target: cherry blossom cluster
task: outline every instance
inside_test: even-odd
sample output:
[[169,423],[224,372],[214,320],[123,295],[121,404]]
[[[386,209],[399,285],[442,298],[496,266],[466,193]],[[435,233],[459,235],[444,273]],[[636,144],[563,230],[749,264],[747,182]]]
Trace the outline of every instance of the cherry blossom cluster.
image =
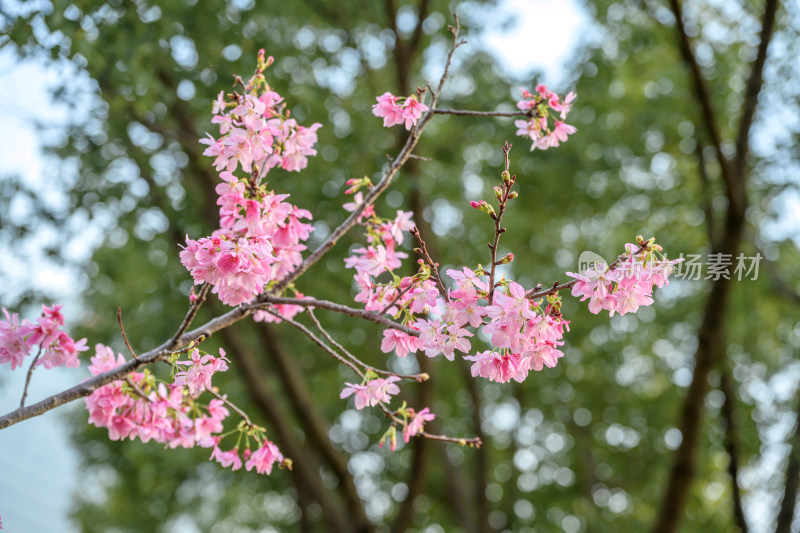
[[378,103],[372,106],[372,112],[376,117],[383,118],[383,127],[389,127],[400,124],[404,124],[406,130],[410,130],[429,108],[418,100],[417,96],[413,95],[406,97],[399,97],[395,96],[389,92],[387,92],[376,98]]
[[[356,270],[354,278],[359,291],[354,300],[365,305],[366,310],[384,312],[394,315],[409,304],[420,310],[425,304],[425,291],[433,290],[433,286],[424,283],[421,276],[409,276],[399,277],[392,273],[402,265],[402,260],[409,256],[396,248],[404,243],[406,232],[413,227],[412,213],[398,210],[393,220],[379,217],[371,206],[360,213],[359,223],[364,227],[368,246],[355,248],[345,260],[345,266]],[[346,192],[354,194],[353,202],[345,203],[344,208],[349,211],[353,211],[363,203],[363,194],[357,190],[362,186],[371,187],[369,178],[348,180],[350,187]],[[387,282],[378,282],[377,278],[386,273],[392,274]]]
[[[187,237],[187,245],[180,255],[182,263],[190,272],[196,284],[209,283],[224,303],[232,306],[251,302],[269,283],[280,279],[302,262],[303,243],[314,228],[301,220],[311,219],[311,213],[285,201],[288,195],[276,194],[260,182],[267,171],[280,163],[285,170],[299,170],[306,167],[306,156],[315,155],[316,131],[320,124],[305,129],[290,118],[281,99],[267,84],[262,71],[272,62],[263,58],[263,50],[259,56],[259,66],[250,82],[244,86],[246,95],[229,95],[230,103],[221,94],[215,105],[214,123],[219,123],[223,136],[206,150],[206,155],[216,155],[215,165],[223,182],[216,187],[220,209],[220,228],[209,237],[194,240]],[[239,178],[232,173],[239,167],[249,175]],[[261,312],[256,318],[263,320],[267,317]],[[224,112],[227,107],[233,108],[229,113]]]
[[7,310],[2,309],[6,319],[0,319],[0,364],[10,363],[12,370],[22,365],[25,358],[38,346],[35,362],[35,367],[42,366],[48,369],[61,366],[74,367],[79,367],[78,353],[87,350],[85,338],[75,341],[62,329],[64,322],[64,315],[60,312],[62,305],[56,305],[52,307],[42,306],[42,315],[33,323],[25,319],[20,321],[17,313],[10,314]]
[[609,311],[612,317],[616,312],[622,315],[631,312],[636,312],[640,306],[652,304],[653,287],[662,287],[668,283],[669,274],[674,271],[674,265],[683,259],[669,260],[662,254],[663,250],[652,238],[646,242],[639,236],[636,244],[626,243],[625,252],[619,259],[613,270],[603,263],[597,263],[582,273],[566,273],[578,281],[572,287],[572,296],[581,297],[581,301],[589,300],[588,309],[595,314],[603,310]]
[[[561,315],[561,299],[556,288],[541,295],[504,276],[496,281],[496,267],[511,263],[514,258],[513,253],[497,258],[497,248],[502,232],[501,219],[509,201],[519,196],[512,189],[516,180],[508,171],[510,145],[505,145],[506,164],[502,185],[494,188],[499,205],[497,209],[484,200],[470,202],[472,207],[489,216],[495,225],[495,241],[489,244],[492,254],[490,267],[447,269],[446,274],[452,283],[446,287],[415,228],[411,230],[422,246],[414,251],[423,256],[418,274],[401,278],[392,272],[400,266],[400,257],[392,244],[400,240],[388,229],[394,226],[379,217],[372,211],[364,222],[370,247],[356,249],[345,261],[347,266],[356,269],[357,302],[363,303],[366,309],[389,315],[417,332],[413,335],[395,328],[384,329],[381,351],[403,357],[420,350],[428,357],[442,356],[453,361],[457,353],[472,363],[471,374],[498,382],[523,381],[531,371],[540,371],[545,367],[554,367],[561,358],[564,332],[569,330],[569,322]],[[626,244],[626,253],[610,267],[601,264],[581,275],[569,274],[577,279],[571,285],[573,294],[591,300],[589,306],[593,313],[602,308],[623,314],[652,303],[652,289],[666,284],[674,263],[661,256],[662,248],[651,239],[646,242],[639,236],[636,244]],[[342,394],[343,398],[356,393],[356,408],[386,403],[390,398],[384,380],[377,380],[357,386],[349,384]],[[489,341],[490,349],[476,352],[472,344],[476,334]],[[564,103],[550,95],[557,110],[565,113],[571,99]],[[356,190],[364,180],[352,180],[354,186],[349,192]],[[377,278],[387,272],[391,277],[383,283]]]
[[401,380],[396,376],[391,376],[386,378],[378,378],[372,379],[361,385],[357,384],[345,383],[346,386],[340,394],[342,400],[354,394],[354,405],[358,411],[368,406],[372,407],[382,403],[389,403],[391,396],[399,393],[400,389],[395,383]]
[[397,433],[396,424],[399,423],[402,427],[403,440],[407,444],[412,437],[419,435],[424,434],[424,427],[426,423],[434,419],[436,415],[430,412],[430,409],[426,407],[418,412],[407,406],[405,401],[396,414],[396,420],[383,435],[379,442],[379,447],[383,447],[388,442],[390,451],[395,452],[397,444]]
[[[177,373],[173,384],[158,383],[151,372],[131,372],[125,380],[118,380],[97,389],[85,399],[90,424],[108,429],[110,440],[134,439],[138,438],[144,442],[152,440],[163,443],[172,448],[180,446],[186,448],[197,446],[209,447],[213,444],[212,437],[223,430],[223,422],[229,413],[222,400],[212,399],[204,410],[197,400],[198,396],[211,386],[211,377],[215,371],[227,370],[227,361],[223,351],[218,359],[209,355],[202,356],[196,348],[190,355],[191,361],[178,361],[178,365],[186,366],[186,370]],[[111,370],[125,363],[125,358],[102,344],[97,344],[89,368],[92,375],[97,375]]]
[[[567,140],[568,136],[577,131],[575,127],[564,122],[576,97],[576,92],[569,92],[563,100],[557,94],[549,90],[545,85],[538,84],[534,95],[523,88],[523,99],[517,102],[518,109],[531,115],[528,120],[517,120],[513,123],[518,128],[517,135],[529,138],[532,142],[531,150],[537,149],[546,150],[552,147],[556,147]],[[549,119],[552,113],[558,113],[560,120],[553,116],[551,127]]]
[[214,166],[219,171],[225,170],[232,172],[240,166],[245,173],[265,176],[271,168],[280,167],[288,171],[299,171],[307,167],[307,157],[316,155],[315,145],[317,141],[316,131],[322,126],[319,122],[307,127],[301,126],[292,118],[282,97],[269,86],[263,73],[275,59],[266,57],[263,49],[259,51],[257,71],[247,84],[242,83],[244,94],[233,93],[227,97],[222,91],[214,103],[212,123],[219,125],[220,137],[216,139],[210,135],[200,142],[209,145],[203,155],[215,157]]
[[[270,473],[274,464],[287,464],[277,447],[265,438],[263,429],[243,420],[236,429],[239,435],[236,447],[224,452],[219,446],[223,436],[224,422],[230,413],[227,398],[217,395],[205,404],[198,400],[203,393],[213,391],[212,378],[215,373],[227,370],[229,362],[221,348],[219,358],[195,349],[190,350],[188,361],[178,360],[175,353],[172,358],[173,370],[178,369],[172,383],[159,382],[149,370],[129,373],[125,380],[114,381],[95,390],[85,401],[91,424],[109,429],[110,440],[139,439],[143,442],[153,441],[162,443],[171,448],[182,447],[186,448],[197,447],[212,448],[211,458],[225,467],[241,468],[243,461],[247,471],[255,468],[258,473]],[[112,370],[125,362],[124,357],[105,345],[97,344],[89,368],[93,376]],[[248,444],[240,458],[238,450],[243,437]],[[249,446],[250,437],[260,446],[252,453]]]

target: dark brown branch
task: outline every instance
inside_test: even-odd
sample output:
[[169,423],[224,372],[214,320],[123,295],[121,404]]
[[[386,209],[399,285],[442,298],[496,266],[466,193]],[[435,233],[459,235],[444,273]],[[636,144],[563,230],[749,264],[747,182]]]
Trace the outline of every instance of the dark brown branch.
[[703,197],[703,208],[706,220],[706,229],[709,241],[713,245],[715,241],[715,230],[714,215],[712,197],[711,183],[709,179],[703,154],[703,147],[698,138],[696,141],[696,156],[698,163],[698,167],[701,184],[701,189]]
[[[317,308],[333,311],[357,318],[361,318],[374,323],[403,332],[409,335],[419,336],[419,331],[415,330],[386,318],[376,313],[359,309],[356,309],[332,302],[307,298],[302,298],[280,297],[267,294],[262,294],[260,298],[264,303],[259,303],[248,306],[253,309],[259,309],[279,304],[290,305],[294,305],[307,308]],[[265,306],[265,303],[270,305]]]
[[790,452],[786,468],[784,492],[776,521],[775,533],[790,533],[797,501],[798,487],[800,480],[800,389],[798,389],[797,398],[797,413],[794,431],[792,438]]
[[280,408],[280,402],[269,386],[269,378],[259,364],[251,351],[231,329],[225,329],[223,333],[226,345],[231,349],[230,354],[255,404],[269,422],[277,445],[287,455],[295,459],[290,473],[299,491],[307,491],[310,497],[320,505],[327,530],[348,532],[355,531],[338,501],[332,497],[333,493],[323,485],[319,475],[319,462],[306,446],[302,445],[295,435],[289,422]]
[[731,478],[732,496],[735,521],[741,533],[749,533],[742,503],[741,492],[738,482],[738,477],[740,460],[738,432],[734,413],[735,393],[729,370],[723,363],[720,367],[720,389],[726,397],[722,407],[722,415],[725,422],[725,447],[729,457],[728,472]]
[[779,0],[766,0],[760,34],[760,39],[756,56],[752,64],[750,75],[747,81],[744,97],[743,107],[736,144],[736,154],[735,165],[738,176],[746,176],[746,160],[749,153],[749,143],[750,131],[755,115],[758,99],[763,83],[763,72],[767,57],[767,52],[774,30],[776,17],[779,4]]
[[42,347],[40,344],[37,354],[33,360],[27,372],[26,379],[20,403],[20,408],[24,408],[24,403],[26,399],[29,385],[31,381],[33,372],[42,352]]
[[533,116],[530,112],[517,111],[513,112],[489,111],[462,110],[456,109],[450,109],[438,108],[434,110],[435,114],[460,116],[479,117],[504,117],[527,116]]
[[179,344],[179,339],[189,327],[194,319],[200,307],[205,301],[210,289],[210,284],[207,283],[203,284],[195,301],[191,303],[188,311],[177,331],[169,343],[170,348],[173,348]]
[[313,446],[339,479],[339,485],[350,513],[359,525],[359,529],[365,530],[371,527],[352,477],[348,469],[346,460],[339,451],[332,446],[328,436],[328,425],[316,407],[311,392],[308,388],[303,372],[296,363],[296,359],[286,352],[280,337],[270,324],[265,324],[256,328],[262,342],[262,346],[277,368],[281,383],[286,391],[292,409],[305,428],[309,443]]
[[719,128],[719,122],[712,104],[712,98],[699,65],[692,49],[690,40],[684,25],[682,11],[679,0],[670,0],[670,6],[674,15],[678,32],[680,50],[684,61],[690,70],[695,89],[698,102],[711,143],[714,148],[726,188],[728,197],[734,202],[740,205],[743,199],[735,180],[732,169],[722,150],[722,139]]
[[419,249],[418,251],[430,268],[432,277],[437,285],[442,296],[445,300],[449,302],[449,294],[444,285],[439,274],[438,265],[431,257],[426,244],[421,235],[419,230],[416,226],[410,229],[411,235],[415,237],[419,245]]
[[121,333],[125,344],[130,352],[132,356],[135,360],[138,360],[138,357],[132,347],[129,341],[126,333],[124,327],[121,314],[121,308],[117,307],[117,318],[120,328]]
[[503,151],[505,163],[505,167],[503,180],[502,195],[498,198],[499,204],[497,213],[491,215],[495,224],[493,243],[488,244],[491,252],[488,294],[488,305],[492,305],[495,288],[495,278],[497,263],[497,250],[499,243],[501,234],[506,231],[502,226],[502,219],[509,199],[509,195],[516,179],[509,174],[510,162],[509,156],[511,145],[506,141],[503,147]]

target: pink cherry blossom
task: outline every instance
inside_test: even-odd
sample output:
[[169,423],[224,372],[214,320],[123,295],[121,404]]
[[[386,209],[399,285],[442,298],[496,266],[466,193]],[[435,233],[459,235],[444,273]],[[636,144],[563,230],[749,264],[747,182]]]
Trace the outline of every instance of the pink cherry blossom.
[[211,387],[211,383],[212,377],[215,372],[228,370],[227,361],[224,350],[220,349],[220,357],[216,358],[208,354],[202,356],[199,350],[195,349],[190,354],[191,361],[178,361],[177,364],[189,367],[184,371],[180,371],[175,374],[174,385],[178,387],[186,387],[191,395],[195,395]]
[[245,468],[249,471],[255,468],[259,474],[270,474],[274,464],[283,462],[284,457],[275,444],[265,439],[259,449],[252,453],[246,461]]
[[214,445],[210,459],[216,460],[222,467],[226,468],[231,467],[232,472],[242,468],[242,461],[236,448],[227,451],[223,451],[216,445]]
[[394,329],[386,329],[383,333],[383,340],[381,344],[381,351],[387,353],[394,350],[398,357],[406,357],[408,353],[415,353],[419,348],[420,340],[416,337]]
[[408,408],[407,411],[411,420],[404,426],[403,433],[404,442],[408,443],[411,437],[413,437],[419,434],[423,431],[424,425],[427,422],[435,419],[435,414],[430,412],[429,408],[425,407],[416,414],[413,409]]
[[354,403],[357,410],[360,410],[368,406],[372,407],[380,403],[387,403],[391,400],[391,396],[399,393],[401,389],[394,383],[401,380],[395,376],[390,376],[386,378],[377,378],[370,381],[364,385],[358,385],[346,383],[347,387],[343,389],[340,395],[341,400],[355,394]]
[[5,320],[0,320],[0,364],[10,363],[12,370],[22,365],[24,359],[30,354],[32,347],[36,344],[32,343],[34,327],[30,322],[24,319],[20,324],[18,314],[15,313],[11,314],[3,307],[3,312],[5,316]]

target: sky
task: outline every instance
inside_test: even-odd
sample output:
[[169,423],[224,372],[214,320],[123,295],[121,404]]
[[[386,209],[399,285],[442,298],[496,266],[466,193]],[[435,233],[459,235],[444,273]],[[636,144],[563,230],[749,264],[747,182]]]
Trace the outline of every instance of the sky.
[[[63,407],[6,429],[0,435],[0,455],[0,516],[7,532],[76,532],[68,522],[71,493],[77,489],[78,455],[71,447]],[[561,66],[579,44],[578,38],[589,25],[589,18],[574,0],[504,0],[490,16],[501,22],[491,29],[480,33],[472,45],[484,48],[491,53],[502,70],[520,78],[539,70],[545,83],[557,85],[565,81]],[[69,118],[66,110],[53,106],[47,91],[63,74],[34,61],[18,62],[9,54],[0,52],[0,124],[0,177],[17,174],[37,189],[43,189],[55,165],[49,164],[42,152],[42,133],[33,124],[40,123],[48,125],[47,135],[58,134],[59,126]],[[79,296],[75,288],[80,286],[70,269],[47,260],[41,250],[34,249],[21,261],[7,261],[0,273],[0,284],[12,293],[31,281],[31,272],[35,276],[34,283],[65,304],[68,322],[70,307],[76,319]],[[87,375],[81,370],[40,370],[34,374],[29,396],[29,403],[73,385]],[[0,369],[0,411],[7,412],[17,407],[24,382],[24,372],[12,372],[4,364]],[[529,29],[535,25],[536,13],[548,12],[548,24],[537,26],[537,36]],[[531,50],[543,50],[537,43],[544,39],[549,43],[546,54],[533,54]],[[84,253],[90,253],[91,247],[84,242]],[[59,203],[58,193],[52,193],[55,204]],[[24,216],[25,205],[18,207]]]

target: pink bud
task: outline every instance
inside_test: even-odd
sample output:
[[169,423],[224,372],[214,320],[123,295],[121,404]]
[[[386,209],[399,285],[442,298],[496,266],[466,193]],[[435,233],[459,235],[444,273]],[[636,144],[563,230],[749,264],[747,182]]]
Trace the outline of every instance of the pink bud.
[[479,202],[475,201],[470,201],[470,205],[475,209],[480,209],[481,206]]

